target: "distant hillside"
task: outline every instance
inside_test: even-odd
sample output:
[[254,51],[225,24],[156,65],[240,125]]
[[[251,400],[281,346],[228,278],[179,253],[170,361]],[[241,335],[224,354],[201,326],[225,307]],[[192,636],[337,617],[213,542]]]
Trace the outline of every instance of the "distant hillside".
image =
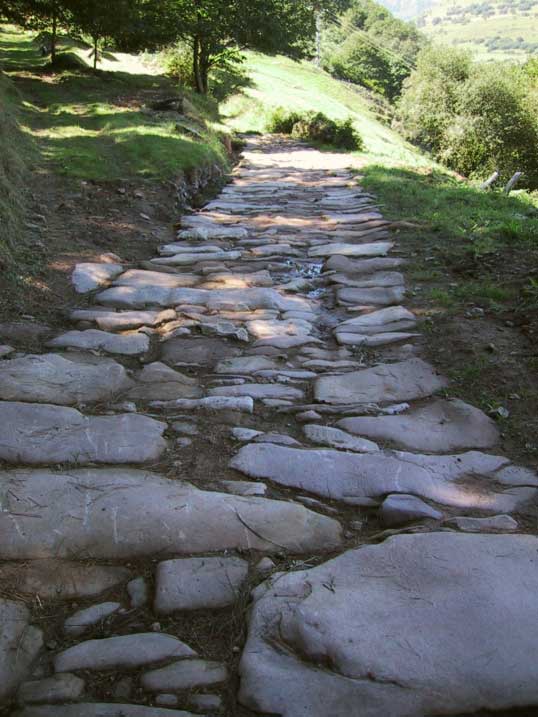
[[[484,58],[488,56],[498,59],[523,59],[530,54],[538,55],[538,0],[484,0],[480,2],[473,0],[440,0],[428,3],[431,7],[417,23],[432,39],[469,48]],[[390,5],[394,0],[384,0],[384,4]]]
[[378,0],[378,2],[392,12],[398,17],[408,20],[413,20],[418,18],[430,10],[441,1],[439,0]]

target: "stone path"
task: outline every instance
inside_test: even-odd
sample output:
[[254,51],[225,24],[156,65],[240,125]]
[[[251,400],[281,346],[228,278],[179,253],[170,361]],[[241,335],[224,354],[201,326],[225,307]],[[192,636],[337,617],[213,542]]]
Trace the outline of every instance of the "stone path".
[[3,327],[15,345],[0,350],[0,701],[17,717],[154,717],[267,714],[289,717],[404,717],[538,707],[538,539],[527,533],[529,507],[536,501],[538,475],[497,454],[498,430],[490,418],[452,395],[448,381],[420,357],[420,320],[405,307],[404,259],[374,199],[356,184],[342,155],[323,154],[286,141],[253,138],[222,194],[199,212],[183,217],[176,239],[149,262],[131,267],[114,256],[76,268],[72,281],[84,304],[70,311],[71,329],[55,337],[40,331],[42,351],[31,355],[16,349],[23,327]]

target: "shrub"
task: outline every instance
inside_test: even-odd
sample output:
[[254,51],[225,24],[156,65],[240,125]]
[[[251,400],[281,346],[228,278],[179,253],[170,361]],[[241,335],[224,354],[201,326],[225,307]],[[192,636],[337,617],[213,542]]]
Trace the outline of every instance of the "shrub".
[[282,108],[277,108],[269,119],[267,127],[268,131],[290,134],[297,139],[335,147],[348,150],[359,150],[363,148],[363,141],[359,133],[355,130],[351,118],[343,121],[336,121],[329,118],[322,113],[308,112],[302,113],[287,111]]
[[170,47],[162,52],[162,59],[165,69],[166,74],[176,79],[183,85],[190,87],[194,87],[194,74],[192,52],[190,48],[185,43],[180,43]]

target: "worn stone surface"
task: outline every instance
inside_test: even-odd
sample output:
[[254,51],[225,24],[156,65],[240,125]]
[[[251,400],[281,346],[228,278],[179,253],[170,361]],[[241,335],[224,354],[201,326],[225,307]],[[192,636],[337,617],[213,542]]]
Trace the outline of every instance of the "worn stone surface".
[[16,359],[0,362],[0,399],[7,401],[26,401],[44,403],[52,403],[65,406],[99,401],[108,400],[130,388],[132,384],[124,367],[110,359],[90,360],[75,360],[56,354],[31,355]]
[[74,636],[82,635],[86,630],[100,623],[115,613],[121,608],[121,604],[116,602],[108,602],[92,606],[88,608],[78,611],[68,618],[64,623],[64,632],[69,635]]
[[0,599],[0,700],[5,700],[13,694],[20,683],[28,677],[31,667],[43,645],[43,637],[41,631],[30,624],[30,613],[26,606],[22,603],[9,600]]
[[249,396],[255,399],[272,398],[280,399],[301,400],[305,397],[302,390],[288,386],[279,384],[253,384],[249,383],[244,385],[216,387],[207,392],[212,396]]
[[49,678],[41,680],[36,680],[23,683],[20,687],[17,696],[17,701],[21,704],[43,703],[50,704],[75,701],[79,700],[84,694],[85,684],[84,680],[72,674],[66,673],[53,676]]
[[138,328],[142,326],[147,326],[154,327],[168,321],[173,321],[176,317],[176,313],[174,310],[154,311],[123,311],[90,310],[81,309],[71,312],[71,318],[74,321],[88,321],[96,324],[100,330],[107,331],[122,331]]
[[164,362],[177,366],[187,365],[206,366],[212,366],[222,359],[226,357],[232,356],[240,354],[240,350],[225,339],[213,338],[207,338],[187,339],[179,338],[171,339],[164,344],[162,354]]
[[440,520],[443,518],[443,514],[415,496],[402,494],[395,494],[387,496],[380,507],[379,516],[383,524],[389,527],[403,525],[412,521],[425,519]]
[[420,407],[399,415],[391,416],[347,418],[339,421],[338,426],[351,433],[383,441],[389,441],[409,449],[431,452],[448,452],[469,448],[490,448],[498,442],[499,432],[494,422],[481,411],[458,399],[446,400],[439,399]]
[[[125,469],[79,469],[63,473],[44,470],[16,470],[0,473],[0,494],[3,498],[3,510],[0,514],[0,558],[13,560],[71,556],[76,554],[98,559],[121,559],[157,555],[185,555],[230,549],[257,549],[272,553],[284,550],[299,554],[309,551],[325,552],[337,548],[341,541],[341,529],[338,522],[287,502],[201,491],[178,480],[169,480],[155,474]],[[36,512],[35,500],[42,507]]]
[[248,574],[248,563],[238,558],[202,557],[197,558],[173,560],[160,563],[157,568],[156,578],[155,609],[157,613],[168,614],[181,610],[213,609],[225,607],[236,601]]
[[162,362],[155,362],[145,366],[135,377],[136,385],[131,388],[127,394],[127,398],[134,400],[152,401],[157,400],[172,400],[180,398],[197,398],[202,395],[202,391],[195,379],[171,368]]
[[6,462],[34,464],[73,463],[77,464],[94,463],[143,463],[158,459],[166,447],[166,441],[161,437],[167,425],[148,417],[134,414],[127,414],[115,416],[85,416],[75,409],[48,405],[14,402],[0,402],[0,425],[5,427],[0,445],[0,458]]
[[392,364],[381,364],[375,367],[339,376],[323,376],[317,379],[314,390],[316,400],[324,403],[339,404],[379,402],[395,402],[427,397],[448,385],[447,381],[436,372],[434,368],[419,358]]
[[123,266],[119,264],[109,263],[82,263],[76,265],[71,277],[76,293],[86,293],[97,289],[106,285],[119,274],[123,271]]
[[221,683],[227,679],[228,675],[226,667],[221,663],[202,660],[182,660],[166,667],[143,674],[141,678],[141,683],[144,689],[151,692],[177,691]]
[[47,346],[53,348],[69,348],[85,350],[101,350],[107,353],[131,356],[141,355],[147,352],[150,346],[150,341],[147,335],[140,333],[134,333],[122,335],[109,333],[95,329],[90,329],[83,331],[70,331],[48,342]]
[[150,707],[146,705],[124,704],[117,703],[113,704],[97,703],[80,703],[68,705],[38,706],[27,707],[14,713],[13,717],[196,717],[192,713],[180,710],[174,710],[156,707]]
[[451,518],[445,522],[451,527],[454,527],[461,531],[470,533],[491,532],[513,532],[518,530],[518,523],[511,516],[505,515],[498,515],[486,518],[467,517],[461,516]]
[[138,577],[127,584],[127,590],[130,599],[131,607],[135,609],[145,606],[149,601],[150,590],[146,580],[142,577]]
[[187,645],[171,635],[159,633],[141,633],[82,642],[58,654],[54,659],[54,668],[56,672],[66,672],[86,670],[133,669],[166,660],[187,658],[196,656],[196,652]]
[[312,424],[308,424],[303,427],[304,433],[309,440],[317,444],[359,453],[371,453],[379,450],[379,446],[373,442],[365,439],[358,439],[339,429],[326,426]]
[[538,632],[534,597],[538,588],[538,574],[535,568],[538,539],[530,536],[479,536],[435,533],[396,536],[378,545],[358,548],[311,570],[284,575],[256,591],[247,644],[241,662],[241,702],[254,711],[291,717],[298,715],[348,717],[359,713],[367,717],[421,717],[432,714],[470,714],[482,709],[499,710],[538,704],[538,666],[529,656],[534,653]]

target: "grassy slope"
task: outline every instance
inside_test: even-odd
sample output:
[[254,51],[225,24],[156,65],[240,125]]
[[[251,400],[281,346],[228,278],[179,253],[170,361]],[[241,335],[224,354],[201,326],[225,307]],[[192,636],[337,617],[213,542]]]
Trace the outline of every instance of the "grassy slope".
[[[477,5],[476,0],[442,0],[425,15],[426,24],[421,29],[434,40],[450,44],[456,44],[468,47],[479,56],[483,58],[506,59],[524,59],[527,55],[526,51],[514,49],[490,51],[483,41],[499,36],[503,38],[514,40],[520,37],[527,42],[538,43],[538,2],[529,11],[516,7],[507,10],[508,3],[504,0],[488,0],[488,4],[495,8],[495,15],[489,17],[479,14],[470,6]],[[465,15],[449,16],[446,11],[455,8],[469,8]],[[465,16],[465,23],[455,21]],[[440,18],[441,22],[433,24],[434,18]]]
[[[22,122],[34,139],[45,169],[79,178],[95,180],[117,180],[135,177],[164,178],[177,176],[180,170],[187,170],[210,161],[225,162],[225,152],[218,138],[216,109],[209,103],[187,96],[186,107],[189,120],[202,132],[203,140],[195,139],[176,125],[178,117],[148,112],[143,105],[152,98],[174,94],[176,90],[169,79],[157,75],[133,56],[108,54],[101,66],[107,70],[94,74],[85,67],[56,74],[44,71],[44,63],[30,34],[20,32],[9,26],[0,30],[0,66],[15,80],[24,100],[22,108]],[[74,48],[74,54],[85,61],[89,60],[87,51],[82,48]]]
[[246,70],[251,79],[251,85],[228,100],[221,108],[222,117],[234,129],[242,132],[251,131],[264,131],[268,116],[276,107],[281,106],[296,110],[313,110],[320,111],[335,119],[353,118],[356,127],[364,138],[366,151],[363,156],[366,161],[376,161],[394,165],[419,166],[431,166],[431,162],[389,128],[377,119],[375,108],[365,97],[363,93],[349,84],[336,80],[325,72],[306,62],[299,63],[282,57],[269,57],[253,53],[247,53]]

